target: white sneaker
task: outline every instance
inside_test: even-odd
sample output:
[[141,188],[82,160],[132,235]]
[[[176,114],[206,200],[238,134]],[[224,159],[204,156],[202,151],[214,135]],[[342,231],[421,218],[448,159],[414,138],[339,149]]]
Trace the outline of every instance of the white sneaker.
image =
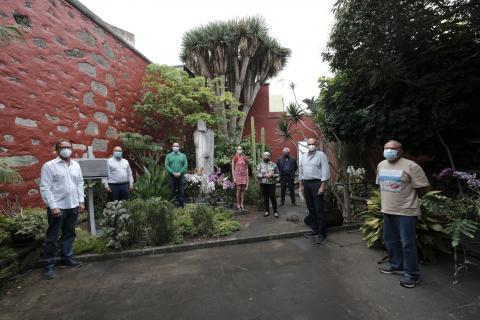
[[270,213],[268,211],[264,213],[264,217],[270,216],[269,215]]

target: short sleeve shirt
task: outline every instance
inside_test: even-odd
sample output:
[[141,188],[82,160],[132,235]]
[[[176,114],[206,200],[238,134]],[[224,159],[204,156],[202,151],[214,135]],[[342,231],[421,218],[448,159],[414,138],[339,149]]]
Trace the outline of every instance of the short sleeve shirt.
[[428,186],[429,182],[422,168],[414,162],[408,159],[400,158],[397,162],[391,163],[386,160],[380,162],[377,168],[377,184],[379,184],[381,193],[381,211],[388,214],[410,216],[419,216],[421,213],[418,193],[416,189]]

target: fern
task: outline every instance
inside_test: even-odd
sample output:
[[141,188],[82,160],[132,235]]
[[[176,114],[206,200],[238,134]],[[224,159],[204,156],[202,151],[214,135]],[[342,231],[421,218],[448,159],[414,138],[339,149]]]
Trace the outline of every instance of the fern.
[[469,219],[455,219],[448,222],[446,230],[451,235],[452,241],[452,246],[457,247],[461,241],[462,237],[467,237],[473,239],[475,235],[474,234],[478,229],[478,223]]

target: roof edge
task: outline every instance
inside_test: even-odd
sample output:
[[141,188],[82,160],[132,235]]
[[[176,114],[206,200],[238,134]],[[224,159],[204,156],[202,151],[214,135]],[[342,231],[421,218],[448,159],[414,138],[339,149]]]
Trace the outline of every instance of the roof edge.
[[154,63],[134,47],[132,46],[126,41],[109,28],[108,24],[102,20],[99,16],[89,9],[78,0],[63,0],[72,6],[79,11],[93,22],[99,26],[109,34],[139,56],[149,64]]

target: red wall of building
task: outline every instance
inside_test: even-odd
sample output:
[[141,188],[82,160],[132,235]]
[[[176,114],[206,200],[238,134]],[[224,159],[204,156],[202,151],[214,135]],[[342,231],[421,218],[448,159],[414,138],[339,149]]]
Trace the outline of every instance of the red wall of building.
[[[275,160],[282,155],[283,148],[288,147],[292,156],[296,157],[297,153],[298,153],[296,144],[292,140],[283,141],[281,137],[278,134],[276,129],[278,121],[283,113],[281,112],[269,112],[269,84],[262,86],[251,109],[248,114],[247,119],[243,133],[243,137],[251,134],[251,117],[254,117],[256,133],[256,140],[260,144],[261,128],[265,128],[266,144],[269,145],[272,155],[272,159]],[[296,141],[303,141],[304,139],[300,131],[300,126],[292,128],[292,132],[298,131],[292,135]],[[314,127],[310,118],[304,118],[304,123],[310,128]],[[303,128],[303,130],[307,138],[313,137],[313,134],[309,134],[307,129]]]
[[19,185],[0,185],[1,194],[20,198],[23,205],[42,205],[38,187],[41,165],[54,157],[53,145],[61,136],[74,140],[74,156],[83,157],[86,146],[93,145],[95,157],[107,157],[117,143],[118,132],[135,130],[137,120],[132,117],[131,107],[139,98],[144,71],[148,61],[66,1],[52,0],[2,1],[0,5],[0,25],[15,25],[14,12],[27,16],[32,27],[23,33],[25,41],[16,41],[0,47],[0,156],[19,170],[25,182]]

